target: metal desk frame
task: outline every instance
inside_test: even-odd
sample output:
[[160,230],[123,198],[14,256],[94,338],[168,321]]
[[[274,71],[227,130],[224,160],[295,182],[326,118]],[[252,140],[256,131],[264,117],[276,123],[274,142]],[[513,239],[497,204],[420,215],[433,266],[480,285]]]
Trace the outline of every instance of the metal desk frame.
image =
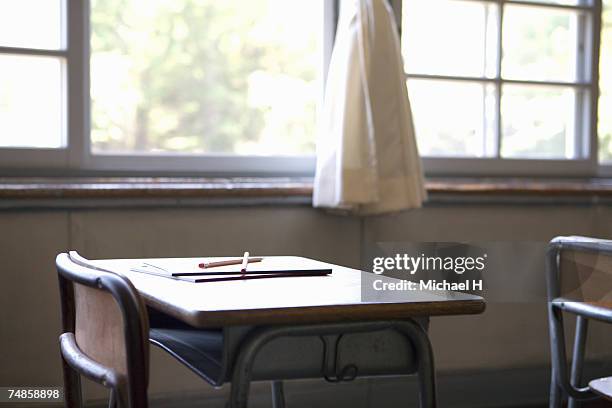
[[[406,337],[415,348],[415,352],[420,391],[419,399],[421,408],[436,408],[436,391],[433,352],[426,332],[419,324],[411,320],[403,321],[377,321],[293,326],[263,327],[256,329],[248,335],[240,348],[233,367],[230,400],[227,408],[246,408],[254,360],[259,350],[266,344],[279,337],[305,336],[318,336],[341,335],[349,333],[358,333],[388,329],[394,329]],[[330,374],[336,376],[337,381],[345,380],[342,373],[347,372],[346,367],[338,371],[338,367],[332,366],[328,363],[335,360],[335,356],[325,359],[323,370],[325,378],[329,379]],[[281,381],[273,381],[273,408],[285,408],[283,387]],[[355,366],[354,373],[349,379],[353,379],[358,374]]]

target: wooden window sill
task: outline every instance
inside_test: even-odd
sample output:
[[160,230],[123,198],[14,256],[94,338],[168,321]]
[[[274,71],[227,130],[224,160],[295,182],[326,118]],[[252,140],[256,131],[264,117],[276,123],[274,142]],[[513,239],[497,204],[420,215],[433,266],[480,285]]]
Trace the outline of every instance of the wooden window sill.
[[[67,179],[19,178],[0,178],[0,199],[32,200],[37,199],[96,199],[191,198],[197,199],[220,198],[277,198],[308,197],[312,196],[312,179],[246,179],[168,178],[71,178]],[[425,185],[430,196],[451,195],[470,197],[531,196],[556,197],[562,196],[593,197],[612,197],[612,179],[541,180],[531,179],[489,179],[460,178],[456,179],[428,179]]]
[[0,198],[21,199],[49,199],[53,198],[68,199],[82,199],[119,198],[123,199],[160,198],[234,198],[281,197],[303,197],[312,195],[312,182],[307,179],[217,179],[195,178],[96,178],[40,179],[0,178]]

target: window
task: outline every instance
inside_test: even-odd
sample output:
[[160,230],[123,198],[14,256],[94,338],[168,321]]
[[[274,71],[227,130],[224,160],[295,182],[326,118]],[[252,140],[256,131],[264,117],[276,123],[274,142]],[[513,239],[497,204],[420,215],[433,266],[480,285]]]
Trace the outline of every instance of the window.
[[322,35],[322,7],[319,1],[255,0],[244,1],[144,0],[91,0],[91,147],[94,154],[174,153],[264,155],[295,155],[314,154],[314,133],[316,108],[321,86],[319,75]]
[[540,1],[402,0],[401,37],[408,87],[412,105],[420,150],[429,172],[503,174],[562,174],[593,173],[597,159],[593,147],[597,144],[595,118],[592,114],[597,105],[597,50],[599,13],[597,4],[579,0]]
[[[314,168],[315,113],[322,94],[325,69],[333,42],[337,0],[51,0],[8,0],[0,3],[0,170],[5,174],[31,168],[38,175],[42,169],[63,173],[148,174],[311,175]],[[428,174],[517,175],[594,175],[612,166],[612,82],[612,0],[592,0],[388,0],[396,11],[407,81],[420,148]]]
[[80,171],[129,172],[199,172],[231,174],[263,174],[267,173],[306,174],[314,167],[314,142],[317,105],[322,96],[324,67],[331,48],[334,26],[334,2],[322,0],[257,0],[225,2],[214,0],[11,0],[0,4],[0,166],[22,168],[24,162],[57,169],[75,168]]
[[599,145],[599,158],[601,162],[607,165],[612,164],[612,0],[603,0],[604,7],[602,15],[601,45],[599,69],[599,76],[600,90],[598,123]]
[[[22,0],[10,2],[10,7],[3,3],[0,15],[0,148],[21,151],[32,149],[47,150],[52,156],[67,145],[66,111],[67,107],[65,91],[67,54],[63,27],[65,20],[61,1]],[[39,11],[33,15],[32,9]]]

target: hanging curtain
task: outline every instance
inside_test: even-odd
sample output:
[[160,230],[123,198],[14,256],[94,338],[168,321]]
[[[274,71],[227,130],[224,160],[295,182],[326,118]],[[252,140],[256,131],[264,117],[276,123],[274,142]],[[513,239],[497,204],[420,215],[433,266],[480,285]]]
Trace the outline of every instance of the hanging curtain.
[[421,163],[416,143],[414,127],[408,97],[396,23],[392,9],[385,0],[342,0],[336,38],[328,72],[324,103],[319,122],[317,145],[317,164],[314,186],[313,205],[317,207],[344,209],[359,214],[374,214],[420,207],[426,198]]

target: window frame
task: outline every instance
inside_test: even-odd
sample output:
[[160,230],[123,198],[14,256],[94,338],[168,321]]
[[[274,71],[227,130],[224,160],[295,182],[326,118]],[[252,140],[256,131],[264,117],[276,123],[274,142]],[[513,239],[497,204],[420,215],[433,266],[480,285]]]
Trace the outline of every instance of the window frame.
[[[315,166],[315,155],[261,156],[247,156],[227,154],[113,154],[91,153],[91,137],[85,137],[82,141],[83,146],[81,152],[82,161],[79,166],[83,169],[106,172],[134,173],[187,174],[203,174],[215,176],[271,176],[278,175],[299,177],[313,174]],[[319,75],[324,81],[333,45],[333,39],[335,35],[335,15],[337,11],[334,2],[323,1],[323,14],[324,22],[322,52],[321,59],[319,65]],[[88,41],[82,44],[85,64],[83,70],[87,77],[84,82],[87,86],[85,88],[88,100],[89,95],[90,15],[90,0],[84,2],[84,14],[82,22]],[[87,109],[81,115],[87,119],[86,127],[88,135],[90,130],[90,103],[82,105]],[[323,95],[323,85],[320,93]]]
[[0,170],[3,174],[12,175],[17,174],[40,175],[43,171],[45,175],[68,174],[83,171],[84,147],[88,132],[89,90],[89,74],[84,70],[88,68],[88,45],[89,37],[82,34],[88,30],[88,9],[85,5],[89,1],[69,0],[60,0],[61,6],[61,46],[59,50],[38,49],[19,47],[6,47],[0,46],[0,54],[56,57],[64,59],[62,66],[63,98],[62,102],[64,117],[64,146],[59,148],[0,148]]
[[[602,174],[602,166],[598,160],[598,145],[597,122],[599,91],[599,49],[601,30],[601,16],[602,4],[601,0],[579,0],[578,4],[572,5],[539,2],[534,0],[453,0],[486,4],[496,4],[498,8],[497,37],[497,59],[496,76],[492,78],[444,75],[412,74],[406,73],[406,79],[426,79],[460,81],[467,81],[473,83],[493,83],[496,88],[496,141],[497,157],[440,157],[422,156],[425,174],[433,176],[574,176],[596,176]],[[506,79],[502,77],[503,14],[505,5],[509,5],[533,8],[545,8],[581,12],[587,14],[586,23],[578,29],[585,45],[583,61],[577,61],[577,67],[583,66],[582,78],[574,82]],[[588,103],[581,102],[576,114],[577,134],[576,145],[577,159],[536,159],[500,158],[501,124],[501,90],[504,84],[559,86],[582,89],[588,91]],[[401,20],[402,0],[390,0],[397,17],[401,34]]]
[[[48,149],[34,148],[0,148],[0,173],[8,175],[29,173],[38,174],[43,170],[45,174],[78,175],[132,175],[137,174],[184,175],[239,176],[308,176],[314,173],[315,155],[267,156],[243,156],[227,154],[93,154],[91,148],[90,127],[91,123],[90,76],[90,0],[61,0],[64,17],[62,28],[65,39],[62,43],[62,49],[55,51],[24,48],[0,47],[0,54],[14,54],[53,56],[64,58],[65,108],[67,119],[66,128],[66,147]],[[325,79],[333,45],[337,18],[337,6],[335,1],[323,0],[324,21],[322,54],[319,65],[319,76]]]
[[[63,60],[61,66],[62,98],[60,102],[62,106],[61,110],[64,115],[63,121],[63,144],[67,146],[70,144],[67,120],[69,109],[69,92],[70,84],[67,83],[70,76],[68,72],[70,55],[69,48],[68,34],[66,28],[69,17],[67,13],[66,0],[61,0],[60,8],[61,28],[60,48],[56,50],[39,48],[0,46],[0,55],[27,56],[59,59]],[[17,169],[23,169],[25,163],[30,168],[38,169],[43,168],[62,168],[68,163],[68,152],[66,147],[52,148],[0,147],[0,168]]]
[[[120,155],[92,154],[90,150],[90,80],[89,76],[90,36],[90,0],[63,0],[63,49],[56,51],[22,48],[0,47],[0,53],[51,56],[64,58],[64,80],[66,84],[64,103],[67,119],[66,127],[67,147],[55,149],[25,148],[0,148],[0,173],[7,175],[41,174],[78,175],[181,175],[242,176],[313,176],[315,165],[315,156],[259,156],[167,154],[130,154]],[[531,0],[457,0],[499,4],[500,9],[499,18],[503,18],[503,4],[509,4],[577,10],[590,13],[590,27],[584,30],[587,34],[585,55],[591,55],[592,65],[587,67],[591,80],[587,86],[590,93],[589,111],[584,113],[587,138],[583,142],[584,158],[551,160],[534,159],[422,157],[426,175],[437,176],[461,175],[470,176],[596,176],[612,175],[612,165],[599,164],[597,132],[599,64],[602,0],[584,0],[577,6],[543,3]],[[337,26],[339,0],[324,0],[324,39],[321,66],[321,77],[325,79]],[[402,0],[388,0],[395,12],[398,27],[401,31]],[[478,79],[500,83],[500,69],[495,79]],[[473,80],[473,78],[447,77],[452,80]],[[420,77],[438,77],[434,75],[421,75]],[[500,36],[503,28],[499,23]]]

